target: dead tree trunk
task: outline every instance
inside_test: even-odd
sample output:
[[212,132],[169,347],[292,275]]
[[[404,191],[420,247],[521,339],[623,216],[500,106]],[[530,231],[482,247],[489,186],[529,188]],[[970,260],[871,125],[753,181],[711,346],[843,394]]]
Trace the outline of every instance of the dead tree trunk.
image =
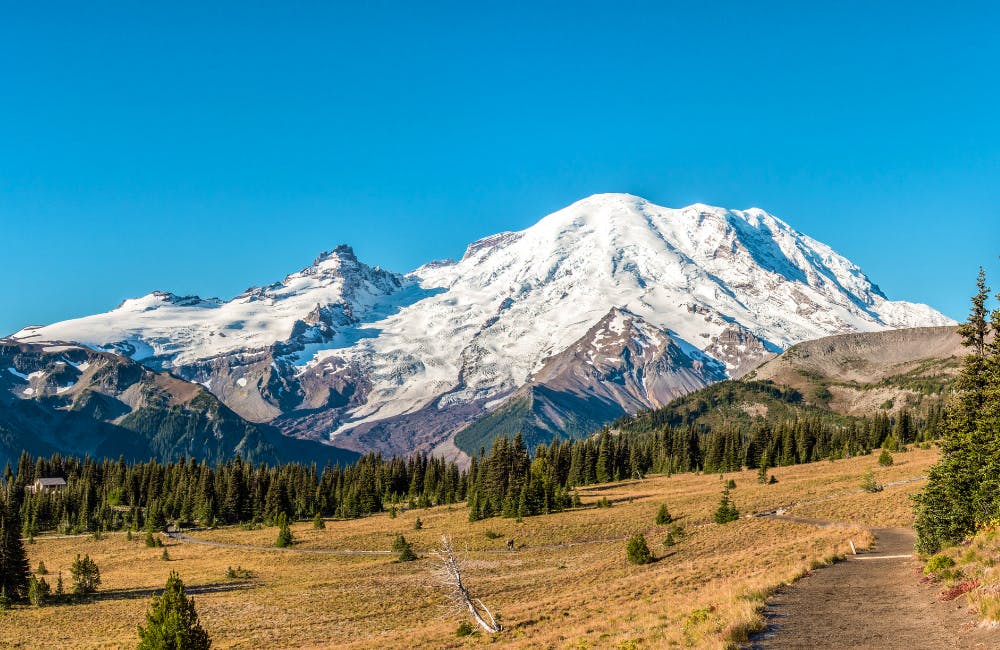
[[479,626],[488,633],[495,634],[503,629],[491,612],[481,600],[472,596],[463,581],[461,566],[454,552],[450,538],[442,535],[442,546],[438,553],[440,564],[435,573],[441,585],[446,591],[453,608],[459,611],[467,610]]

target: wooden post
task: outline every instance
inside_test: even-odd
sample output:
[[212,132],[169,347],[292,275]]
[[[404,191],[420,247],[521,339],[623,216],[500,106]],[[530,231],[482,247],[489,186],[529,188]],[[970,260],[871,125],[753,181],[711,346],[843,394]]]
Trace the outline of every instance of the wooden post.
[[852,539],[850,539],[849,542],[853,555],[857,555],[857,551],[854,544]]

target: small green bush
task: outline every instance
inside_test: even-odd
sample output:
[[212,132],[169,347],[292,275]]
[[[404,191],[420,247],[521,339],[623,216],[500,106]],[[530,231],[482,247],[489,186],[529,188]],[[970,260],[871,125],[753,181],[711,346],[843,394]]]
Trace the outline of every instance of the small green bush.
[[876,493],[883,490],[883,486],[878,483],[874,476],[873,471],[869,468],[862,480],[861,486],[864,491],[870,493]]
[[651,563],[653,558],[647,544],[644,535],[640,534],[635,535],[628,540],[626,547],[626,555],[629,562],[639,565]]
[[883,449],[878,459],[878,464],[883,467],[888,467],[893,465],[893,458],[891,453],[887,449]]
[[924,568],[924,574],[928,575],[932,574],[936,574],[955,566],[955,561],[951,557],[944,555],[935,555],[929,559]]
[[658,511],[654,522],[658,525],[663,525],[670,524],[673,520],[673,519],[668,509],[666,504],[661,504]]
[[468,621],[464,621],[459,624],[456,633],[456,637],[467,637],[472,635],[475,633],[475,629]]

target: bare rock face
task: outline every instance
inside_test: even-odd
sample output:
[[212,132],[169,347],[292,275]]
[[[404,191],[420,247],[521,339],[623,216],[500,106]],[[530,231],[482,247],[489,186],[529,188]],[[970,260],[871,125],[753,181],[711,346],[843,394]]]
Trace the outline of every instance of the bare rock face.
[[[432,262],[405,276],[361,263],[347,245],[322,254],[309,266],[274,283],[250,289],[229,301],[157,292],[127,301],[108,313],[19,331],[13,336],[22,342],[69,341],[128,357],[155,371],[165,371],[205,387],[244,420],[273,425],[289,436],[390,453],[449,448],[456,432],[504,407],[515,395],[546,423],[537,430],[563,434],[602,424],[619,413],[650,407],[724,377],[737,377],[768,356],[803,341],[835,334],[952,323],[926,305],[889,301],[855,264],[761,209],[731,210],[698,204],[679,209],[665,208],[628,194],[601,194],[584,199],[519,232],[503,232],[472,243],[459,261]],[[121,376],[110,379],[122,387],[131,380]]]
[[748,330],[736,323],[731,323],[718,335],[712,338],[711,344],[705,348],[705,352],[714,358],[724,363],[729,370],[729,375],[733,378],[741,377],[775,355],[775,352],[768,350],[763,341],[755,336]]

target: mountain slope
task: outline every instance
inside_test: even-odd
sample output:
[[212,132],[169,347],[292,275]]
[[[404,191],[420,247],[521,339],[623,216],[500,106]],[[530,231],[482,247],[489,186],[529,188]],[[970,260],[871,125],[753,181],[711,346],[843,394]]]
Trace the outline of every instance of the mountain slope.
[[494,411],[460,431],[455,438],[455,445],[468,454],[476,453],[481,447],[489,447],[493,437],[521,432],[529,446],[547,442],[554,437],[579,437],[622,415],[663,406],[675,398],[726,378],[725,365],[690,346],[676,341],[668,331],[656,328],[630,312],[614,308],[579,340],[563,351],[547,359],[541,369],[523,386]]
[[[399,453],[448,445],[455,432],[505,403],[503,399],[532,390],[532,408],[550,420],[541,430],[560,430],[580,403],[557,404],[571,395],[584,397],[587,412],[599,419],[617,411],[661,404],[660,386],[690,390],[718,376],[683,377],[686,362],[701,356],[719,361],[729,376],[739,376],[762,359],[796,343],[833,334],[952,322],[928,306],[889,301],[855,264],[761,210],[734,211],[699,204],[680,209],[664,208],[627,194],[592,196],[546,217],[525,231],[496,234],[471,244],[459,262],[430,263],[403,277],[359,262],[347,246],[323,255],[311,266],[270,286],[252,289],[227,302],[158,293],[125,303],[113,312],[20,331],[14,337],[24,341],[71,340],[100,349],[115,350],[205,386],[237,413],[254,422],[271,422],[288,435],[335,441],[346,447]],[[623,376],[579,373],[586,361],[568,351],[614,309],[627,313],[684,352],[631,366],[635,347],[619,346],[614,365],[628,371]]]
[[271,426],[247,423],[202,387],[161,372],[155,372],[130,359],[73,345],[35,345],[0,340],[0,465],[17,459],[22,449],[36,455],[62,453],[143,460],[153,457],[172,461],[183,455],[213,462],[225,460],[238,454],[249,460],[273,462],[281,460],[352,461],[356,456],[351,452],[315,443],[286,438]]
[[877,409],[890,410],[936,402],[949,390],[968,351],[962,344],[955,327],[944,327],[903,329],[882,332],[849,334],[824,338],[797,344],[747,375],[750,379],[765,380],[796,389],[809,400],[839,413],[859,415],[869,414]]
[[614,426],[631,431],[648,431],[666,427],[693,427],[697,430],[712,430],[739,423],[747,430],[754,421],[762,420],[774,425],[798,419],[813,419],[843,425],[880,413],[891,414],[903,408],[914,409],[922,416],[940,404],[950,391],[966,351],[953,326],[838,335],[798,344],[738,380],[724,381],[689,393],[664,406],[617,420]]

